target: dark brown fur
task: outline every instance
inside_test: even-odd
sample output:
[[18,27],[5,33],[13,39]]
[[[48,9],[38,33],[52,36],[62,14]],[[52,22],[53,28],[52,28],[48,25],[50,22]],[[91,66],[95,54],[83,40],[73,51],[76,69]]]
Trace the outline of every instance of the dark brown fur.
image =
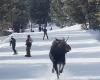
[[[65,63],[65,53],[69,52],[71,49],[71,47],[66,43],[65,39],[61,40],[57,39],[55,39],[52,44],[50,51],[49,56],[53,64],[53,70],[55,70],[57,74],[58,79],[60,74],[61,73],[62,73]],[[59,69],[58,70],[57,63],[59,65]]]

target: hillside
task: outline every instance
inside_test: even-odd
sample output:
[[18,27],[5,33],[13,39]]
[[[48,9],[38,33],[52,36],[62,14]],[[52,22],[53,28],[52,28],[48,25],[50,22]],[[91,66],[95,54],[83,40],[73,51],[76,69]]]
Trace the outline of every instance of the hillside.
[[[4,40],[0,46],[0,80],[54,80],[56,79],[56,75],[51,73],[52,65],[48,55],[52,42],[55,38],[63,38],[63,37],[67,39],[68,35],[69,37],[68,44],[71,45],[72,49],[66,56],[66,65],[63,72],[60,77],[60,80],[100,80],[100,69],[99,71],[100,65],[100,43],[87,31],[82,30],[80,29],[80,25],[75,25],[75,26],[63,28],[64,29],[58,29],[50,31],[48,31],[49,40],[42,40],[43,34],[43,32],[39,32],[29,33],[30,32],[22,33],[15,33],[9,36]],[[28,58],[23,56],[26,54],[25,49],[25,41],[28,34],[30,34],[33,40],[32,48],[31,51],[32,57]],[[11,48],[9,45],[9,40],[12,35],[16,38],[17,43],[17,47],[16,48],[18,52],[18,55],[12,55],[13,53]]]

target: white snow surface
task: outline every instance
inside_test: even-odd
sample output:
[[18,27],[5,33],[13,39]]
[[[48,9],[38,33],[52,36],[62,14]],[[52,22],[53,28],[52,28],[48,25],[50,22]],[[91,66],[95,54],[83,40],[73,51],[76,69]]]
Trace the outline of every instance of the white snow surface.
[[[32,32],[20,33],[13,33],[13,34],[9,36],[0,43],[0,80],[57,80],[56,78],[56,74],[51,72],[52,68],[52,64],[50,60],[48,55],[49,53],[52,42],[55,38],[59,38],[59,39],[63,38],[67,39],[68,35],[69,37],[68,43],[72,48],[72,50],[68,53],[66,55],[66,64],[64,70],[64,72],[60,75],[60,79],[58,80],[100,80],[100,42],[95,39],[94,35],[93,35],[87,30],[88,31],[82,30],[80,29],[80,25],[77,25],[73,26],[60,29],[58,28],[51,30],[53,31],[48,31],[49,40],[45,39],[46,40],[42,40],[43,38],[43,32],[38,32],[30,33]],[[33,40],[33,42],[31,52],[32,57],[28,58],[23,56],[26,54],[25,45],[25,41],[28,34],[30,34]],[[9,45],[9,40],[11,36],[14,36],[17,42],[17,44],[16,48],[18,52],[18,55],[13,55],[13,52],[10,46]],[[53,27],[54,29],[54,26]]]

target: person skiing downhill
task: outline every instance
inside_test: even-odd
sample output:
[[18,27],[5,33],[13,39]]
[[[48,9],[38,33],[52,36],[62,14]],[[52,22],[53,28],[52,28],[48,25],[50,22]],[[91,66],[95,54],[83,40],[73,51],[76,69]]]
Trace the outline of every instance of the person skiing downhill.
[[30,51],[32,44],[32,40],[30,36],[30,35],[27,36],[26,45],[26,53],[25,57],[31,57]]
[[15,56],[17,53],[16,48],[15,50],[16,44],[16,40],[12,35],[10,41],[10,46],[12,46],[12,49],[14,53]]
[[46,26],[43,30],[44,34],[43,39],[43,41],[45,36],[46,36],[48,40],[48,36]]

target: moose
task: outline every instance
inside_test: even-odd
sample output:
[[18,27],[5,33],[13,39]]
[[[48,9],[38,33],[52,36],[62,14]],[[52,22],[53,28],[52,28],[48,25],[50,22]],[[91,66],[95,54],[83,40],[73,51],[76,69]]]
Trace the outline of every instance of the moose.
[[55,70],[56,72],[58,80],[59,78],[60,73],[62,73],[65,65],[65,54],[71,50],[71,47],[67,44],[67,40],[63,39],[55,39],[52,44],[49,54],[50,60],[52,61],[53,65],[52,72],[54,73]]

